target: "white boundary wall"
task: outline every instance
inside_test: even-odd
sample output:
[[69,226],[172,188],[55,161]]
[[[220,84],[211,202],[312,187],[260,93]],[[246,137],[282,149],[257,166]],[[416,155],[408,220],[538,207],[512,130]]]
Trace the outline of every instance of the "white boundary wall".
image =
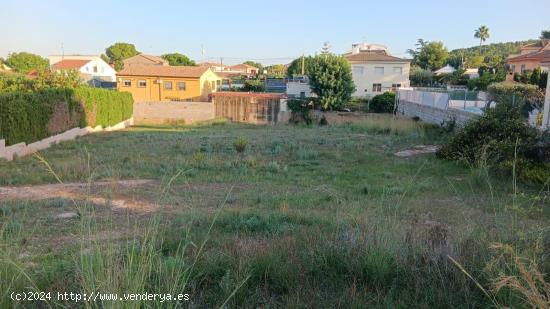
[[114,131],[124,129],[133,125],[133,118],[131,118],[113,126],[102,128],[102,126],[79,128],[74,128],[64,132],[41,140],[27,145],[26,143],[20,143],[5,147],[5,139],[0,139],[0,159],[5,159],[9,161],[13,160],[14,156],[21,157],[46,149],[61,142],[72,140],[80,136],[83,136],[92,133],[106,131]]

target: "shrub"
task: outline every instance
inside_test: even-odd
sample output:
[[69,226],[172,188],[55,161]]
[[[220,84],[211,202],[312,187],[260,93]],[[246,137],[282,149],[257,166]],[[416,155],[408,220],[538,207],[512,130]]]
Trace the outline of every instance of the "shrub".
[[243,153],[246,149],[247,144],[248,146],[248,141],[246,138],[242,137],[238,137],[234,142],[233,145],[235,149],[238,153]]
[[448,141],[437,153],[437,157],[454,160],[464,160],[470,163],[492,163],[496,166],[509,170],[515,168],[517,175],[521,178],[540,183],[544,183],[550,176],[550,172],[544,172],[548,167],[548,162],[543,161],[550,151],[547,133],[541,133],[527,123],[521,114],[521,106],[506,104],[498,104],[496,108],[490,109],[477,120],[469,122]]
[[291,99],[287,101],[287,107],[291,110],[292,116],[292,120],[295,122],[299,122],[303,121],[308,125],[312,123],[312,119],[310,111],[310,107],[311,105],[309,100],[303,99]]
[[254,80],[246,80],[244,83],[243,91],[260,92],[264,92],[266,91],[266,87],[263,81],[258,79]]
[[7,145],[12,145],[21,142],[31,143],[62,132],[75,127],[94,126],[101,125],[105,127],[114,125],[131,117],[133,113],[133,101],[131,94],[96,88],[82,87],[77,89],[55,88],[32,91],[14,91],[0,94],[0,137],[6,140]]
[[499,105],[513,105],[521,107],[522,116],[527,117],[528,113],[535,108],[542,108],[544,101],[544,92],[535,85],[502,83],[495,83],[488,86],[487,90],[488,90],[490,101],[495,101]]
[[93,127],[99,125],[105,127],[114,125],[131,117],[133,113],[133,100],[131,94],[127,92],[120,92],[98,88],[81,87],[76,89],[75,90],[76,99],[83,103],[86,114],[86,124]]
[[393,113],[395,108],[395,93],[391,92],[385,92],[385,93],[375,96],[371,101],[369,105],[369,111],[376,113]]
[[83,114],[81,109],[77,108],[78,103],[74,98],[72,90],[64,89],[50,89],[37,92],[26,92],[16,91],[8,93],[0,94],[0,138],[5,139],[7,145],[11,145],[22,142],[30,143],[60,132],[48,131],[48,125],[53,117],[58,105],[66,105],[70,114],[61,116],[63,118],[70,119],[73,113],[78,113],[77,117],[78,119],[77,123],[73,123],[66,121],[65,127],[55,126],[63,131],[83,123]]

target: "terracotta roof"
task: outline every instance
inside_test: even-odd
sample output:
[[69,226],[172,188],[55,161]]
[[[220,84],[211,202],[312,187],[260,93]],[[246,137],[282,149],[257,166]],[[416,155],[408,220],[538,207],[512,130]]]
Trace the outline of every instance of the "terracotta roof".
[[355,61],[359,62],[368,61],[395,62],[409,62],[412,60],[408,59],[400,58],[388,55],[384,53],[377,51],[364,51],[354,54],[348,53],[343,56],[349,61]]
[[74,60],[68,59],[70,60],[63,60],[52,65],[53,70],[68,70],[73,69],[78,70],[85,65],[91,61],[92,60]]
[[531,60],[544,62],[546,61],[550,61],[550,50],[544,50],[540,51],[527,54],[521,55],[507,59],[508,62],[515,62]]
[[127,60],[139,57],[141,57],[153,62],[156,62],[160,64],[166,64],[169,62],[167,61],[161,57],[152,55],[144,54],[138,54],[138,55],[125,59],[124,62],[127,62]]
[[249,97],[268,98],[272,98],[276,99],[285,98],[286,94],[275,93],[255,92],[222,92],[218,91],[211,94],[215,97],[217,96],[234,97]]
[[144,76],[167,77],[182,77],[199,78],[210,69],[206,67],[194,66],[158,66],[150,65],[137,64],[126,67],[117,73],[118,76]]

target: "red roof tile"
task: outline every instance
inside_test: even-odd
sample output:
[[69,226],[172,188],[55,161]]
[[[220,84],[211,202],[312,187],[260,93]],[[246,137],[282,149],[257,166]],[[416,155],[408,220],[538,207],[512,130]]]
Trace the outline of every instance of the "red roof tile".
[[66,70],[73,69],[78,70],[85,65],[91,61],[92,60],[63,60],[61,61],[56,63],[52,65],[52,68],[56,70]]

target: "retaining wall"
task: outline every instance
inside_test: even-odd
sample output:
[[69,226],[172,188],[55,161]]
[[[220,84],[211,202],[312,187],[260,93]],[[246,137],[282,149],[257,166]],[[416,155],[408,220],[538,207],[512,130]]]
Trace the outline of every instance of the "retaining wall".
[[444,122],[454,119],[458,125],[463,125],[467,122],[480,116],[480,115],[462,110],[450,108],[443,109],[432,106],[423,105],[403,100],[400,99],[398,105],[398,112],[408,117],[416,117],[425,122],[440,125]]
[[216,119],[215,118],[214,104],[209,102],[186,102],[164,101],[160,102],[134,102],[134,112],[133,116],[136,124],[159,124],[175,122],[181,122],[188,124]]
[[114,131],[123,129],[133,125],[133,117],[127,120],[110,127],[102,128],[102,126],[98,126],[94,128],[90,127],[80,128],[74,128],[64,132],[41,140],[27,145],[26,143],[20,143],[6,147],[4,139],[0,139],[0,159],[5,159],[11,162],[15,156],[22,157],[48,148],[55,144],[58,144],[64,141],[72,140],[80,136],[83,136],[92,133],[104,131]]

